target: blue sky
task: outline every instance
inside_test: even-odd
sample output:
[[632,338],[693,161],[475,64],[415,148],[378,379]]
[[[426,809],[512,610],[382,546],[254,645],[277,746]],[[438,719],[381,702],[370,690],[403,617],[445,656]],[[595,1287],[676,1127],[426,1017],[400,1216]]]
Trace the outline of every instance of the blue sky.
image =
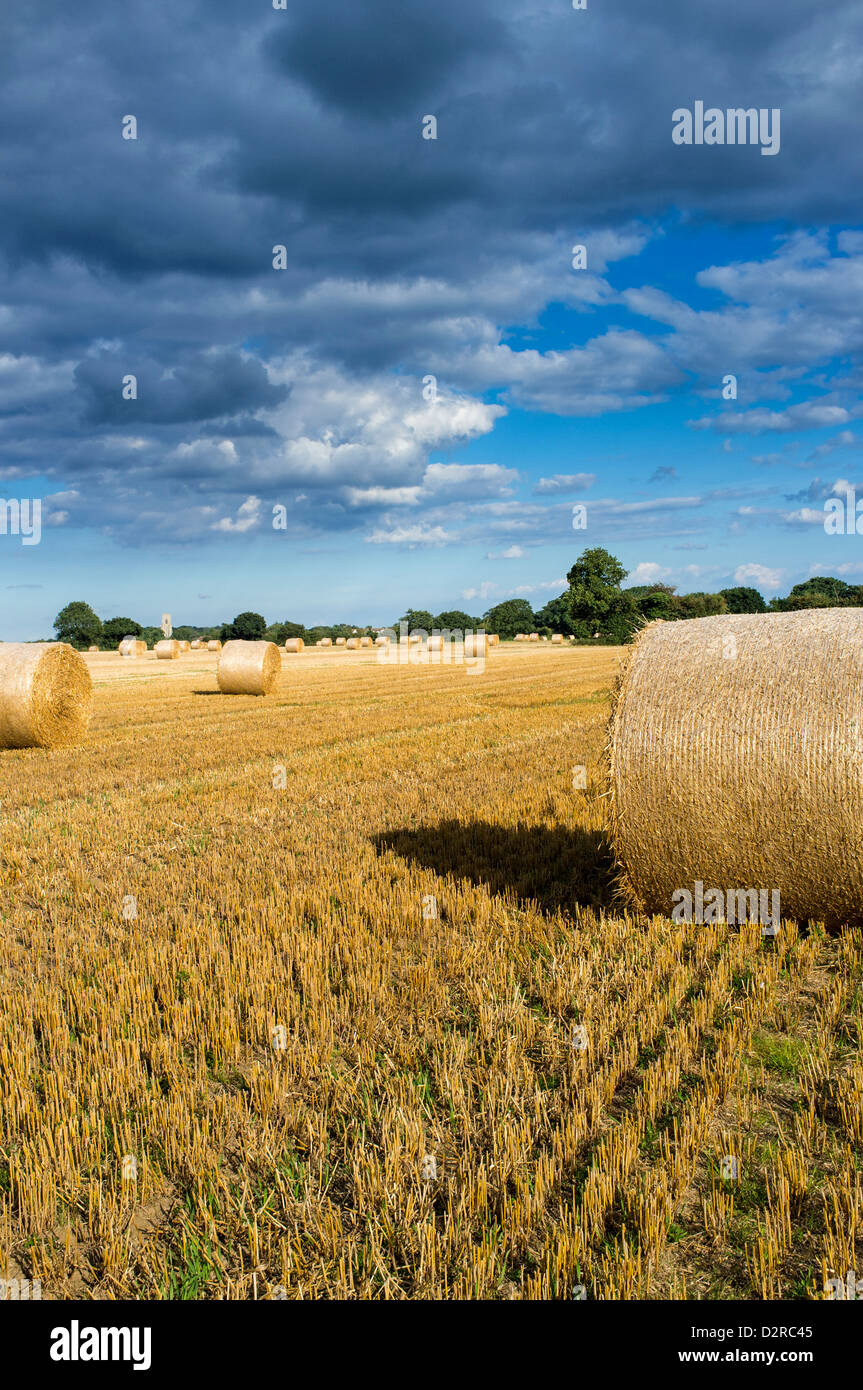
[[[825,535],[822,502],[855,486],[859,471],[863,272],[859,106],[860,7],[839,2],[826,13],[800,0],[723,7],[676,0],[651,8],[631,0],[576,12],[553,0],[399,6],[294,3],[286,13],[229,0],[188,0],[131,14],[85,0],[74,9],[40,0],[0,24],[0,499],[42,499],[41,543],[0,533],[0,638],[44,637],[63,603],[83,597],[102,615],[212,624],[251,607],[271,619],[390,622],[409,606],[482,612],[500,599],[522,595],[542,607],[585,545],[606,545],[630,570],[630,583],[659,578],[687,591],[751,583],[769,597],[818,572],[863,582],[863,537]],[[765,159],[757,146],[675,146],[671,113],[694,104],[781,110],[781,151]],[[573,503],[586,504],[587,529],[572,530]],[[438,139],[421,138],[426,113],[438,117]],[[587,247],[587,269],[572,270],[572,246]],[[737,376],[737,399],[720,397],[727,373]],[[126,375],[137,376],[137,400],[121,396]],[[288,530],[273,529],[273,507],[286,508]],[[273,269],[273,246],[286,246],[286,270]],[[123,117],[132,113],[138,139],[122,139]],[[427,376],[435,376],[437,399],[423,399]]]

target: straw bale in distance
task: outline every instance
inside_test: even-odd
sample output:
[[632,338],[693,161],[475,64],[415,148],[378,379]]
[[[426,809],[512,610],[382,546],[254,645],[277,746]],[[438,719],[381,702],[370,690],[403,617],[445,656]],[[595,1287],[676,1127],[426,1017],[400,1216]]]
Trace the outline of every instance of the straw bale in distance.
[[174,660],[179,659],[180,653],[180,642],[174,639],[164,639],[159,641],[155,644],[154,651],[158,660]]
[[218,639],[212,639],[207,642],[207,650],[213,652],[220,652],[222,649],[222,642]]
[[99,653],[99,647],[94,645],[89,647],[88,650],[89,653]]
[[179,642],[180,652],[184,653],[190,650],[190,642],[185,639],[180,639]]
[[361,645],[361,639],[352,637],[346,641],[345,645],[348,650],[359,650]]
[[281,672],[281,659],[279,649],[275,643],[264,641],[229,640],[225,643],[220,655],[217,673],[218,688],[224,693],[234,694],[267,695],[273,690]]
[[384,646],[389,645],[390,639],[386,634],[380,634],[375,638],[374,645],[377,646]]
[[89,724],[92,696],[92,683],[87,665],[82,655],[65,643],[5,643],[0,646],[0,748],[43,747],[48,748],[72,745],[82,740]]
[[490,646],[495,646],[499,645],[500,638],[498,633],[494,633],[492,634],[487,634],[487,639]]
[[364,648],[372,646],[372,640],[370,636],[363,636],[360,640],[360,645]]
[[203,645],[200,639],[193,639],[191,643],[191,650],[199,650]]
[[347,642],[347,639],[343,637],[338,637],[335,641],[335,646],[345,646]]
[[534,642],[539,642],[539,633],[534,632],[529,635],[529,641]]
[[304,639],[297,637],[294,637],[285,639],[284,646],[285,653],[298,653],[303,651],[305,646]]
[[552,635],[551,640],[552,644],[563,644],[563,634],[556,633]]
[[134,637],[126,637],[119,642],[118,647],[118,651],[121,656],[129,658],[135,658],[139,655],[138,648],[138,643]]
[[736,891],[779,890],[782,918],[823,920],[829,926],[863,919],[863,614],[855,607],[760,615],[730,615],[646,625],[627,653],[615,692],[607,748],[611,812],[610,835],[625,894],[641,910],[671,916],[676,889]]
[[331,638],[325,637],[318,640],[317,644],[318,646],[327,647],[332,646],[333,642]]
[[476,633],[466,633],[464,637],[464,657],[484,657],[488,654],[489,648],[487,637],[485,633],[480,632]]

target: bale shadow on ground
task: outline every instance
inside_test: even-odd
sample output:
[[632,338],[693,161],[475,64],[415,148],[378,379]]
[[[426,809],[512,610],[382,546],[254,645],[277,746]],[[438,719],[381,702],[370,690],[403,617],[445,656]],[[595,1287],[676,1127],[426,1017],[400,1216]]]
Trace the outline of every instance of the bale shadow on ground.
[[451,874],[474,884],[484,883],[492,893],[512,892],[523,901],[533,900],[543,912],[571,912],[578,906],[611,909],[614,904],[614,877],[611,854],[604,833],[577,828],[525,825],[505,827],[480,821],[441,820],[438,824],[392,830],[372,838],[379,855],[389,851],[442,875]]

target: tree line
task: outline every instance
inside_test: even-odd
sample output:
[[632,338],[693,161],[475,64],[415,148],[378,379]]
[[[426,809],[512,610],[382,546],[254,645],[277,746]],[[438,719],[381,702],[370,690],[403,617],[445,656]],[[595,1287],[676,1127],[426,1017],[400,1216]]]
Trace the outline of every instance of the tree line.
[[[538,632],[542,637],[558,633],[576,638],[576,642],[627,643],[644,623],[657,619],[669,621],[731,613],[763,613],[822,607],[863,606],[863,587],[830,576],[816,576],[794,586],[787,596],[766,601],[757,589],[745,586],[679,595],[675,586],[659,582],[622,588],[628,572],[618,559],[600,547],[585,550],[567,574],[568,589],[536,611],[526,599],[510,599],[495,605],[478,617],[459,609],[439,612],[409,609],[390,625],[397,633],[404,622],[408,630],[462,632],[481,628],[508,641],[520,633]],[[174,626],[172,635],[179,640],[272,640],[281,646],[288,637],[300,637],[311,645],[323,637],[373,636],[378,628],[348,623],[313,625],[288,620],[268,622],[263,615],[247,610],[230,621],[209,627],[184,624]],[[136,636],[151,646],[164,635],[159,627],[143,625],[129,617],[118,616],[103,621],[85,601],[72,601],[61,610],[54,622],[56,638],[82,650],[95,645],[101,650],[115,650],[124,636]]]

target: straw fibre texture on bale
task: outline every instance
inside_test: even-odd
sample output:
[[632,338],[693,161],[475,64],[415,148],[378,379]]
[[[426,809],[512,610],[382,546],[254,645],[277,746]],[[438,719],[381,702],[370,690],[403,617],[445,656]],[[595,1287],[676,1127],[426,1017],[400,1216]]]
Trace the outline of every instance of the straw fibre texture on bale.
[[91,712],[92,684],[87,664],[82,656],[66,643],[5,643],[0,646],[0,747],[10,749],[36,746],[47,748],[66,746],[79,742],[87,731]]
[[346,640],[346,648],[349,650],[360,650],[361,642],[359,638],[351,638]]
[[217,674],[218,687],[223,693],[261,695],[269,694],[278,680],[281,672],[281,659],[279,649],[275,643],[263,641],[230,640],[224,644],[220,656]]
[[473,657],[486,656],[489,648],[485,633],[474,633],[472,634],[465,634],[464,641],[464,657]]
[[218,652],[222,650],[222,642],[218,639],[212,639],[207,642],[207,650]]
[[863,613],[854,607],[759,615],[728,615],[647,625],[624,656],[613,700],[607,743],[611,840],[624,894],[639,910],[671,916],[676,890],[741,890],[779,890],[782,918],[822,920],[830,926],[863,920]]
[[298,653],[303,651],[305,646],[304,639],[297,637],[285,639],[284,646],[284,650],[288,653]]
[[166,639],[158,641],[155,645],[154,650],[157,659],[162,660],[172,660],[179,659],[180,653],[180,642],[174,639]]

